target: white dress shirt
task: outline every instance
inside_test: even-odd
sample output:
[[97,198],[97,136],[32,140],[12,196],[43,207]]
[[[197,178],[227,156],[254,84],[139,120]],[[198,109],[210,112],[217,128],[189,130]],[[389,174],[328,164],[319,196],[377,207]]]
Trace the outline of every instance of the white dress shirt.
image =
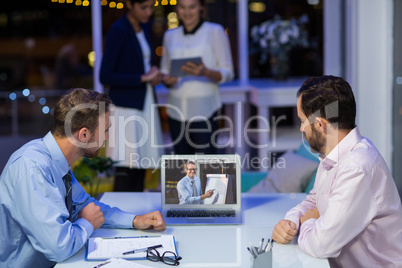
[[222,26],[218,24],[207,22],[203,22],[199,29],[193,34],[184,34],[183,26],[169,30],[165,33],[163,41],[164,53],[161,60],[161,71],[169,75],[171,59],[175,59],[197,57],[201,57],[204,65],[208,68],[220,72],[223,78],[217,83],[205,77],[190,76],[179,78],[178,83],[171,88],[168,100],[168,104],[175,106],[179,110],[167,108],[167,111],[170,117],[179,121],[201,121],[213,115],[221,106],[219,91],[219,84],[231,81],[234,75],[231,51],[229,41]]
[[322,160],[318,168],[315,185],[305,200],[286,214],[285,219],[295,222],[299,228],[299,220],[303,213],[309,209],[317,207],[320,214],[320,219],[309,219],[300,226],[298,242],[301,249],[314,257],[323,258],[328,258],[332,267],[402,267],[402,210],[400,197],[390,171],[381,155],[372,143],[361,135],[356,127]]

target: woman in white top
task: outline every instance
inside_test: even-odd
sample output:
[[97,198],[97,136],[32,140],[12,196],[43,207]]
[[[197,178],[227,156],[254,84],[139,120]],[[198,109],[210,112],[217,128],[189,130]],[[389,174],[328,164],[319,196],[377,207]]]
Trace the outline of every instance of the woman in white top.
[[[204,0],[177,0],[177,14],[182,25],[165,33],[163,42],[164,52],[161,61],[161,71],[164,75],[163,82],[170,90],[167,109],[171,136],[176,154],[191,154],[198,153],[211,154],[216,153],[216,145],[218,125],[218,113],[222,105],[220,99],[219,84],[233,80],[233,65],[229,40],[222,26],[217,24],[204,21],[202,16],[205,6]],[[171,59],[195,58],[199,56],[202,60],[201,64],[188,62],[180,68],[187,75],[182,77],[169,76]]]

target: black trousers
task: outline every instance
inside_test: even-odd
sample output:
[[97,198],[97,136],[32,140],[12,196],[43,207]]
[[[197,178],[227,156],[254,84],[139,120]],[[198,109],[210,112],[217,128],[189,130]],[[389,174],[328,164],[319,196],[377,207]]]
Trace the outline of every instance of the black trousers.
[[[217,116],[218,112],[215,112],[208,120],[202,121],[191,122],[185,121],[178,121],[174,119],[169,117],[169,126],[175,154],[216,154],[217,150],[216,146],[213,145],[216,144],[217,140],[218,120],[213,120],[213,118]],[[210,131],[205,131],[210,125]],[[198,130],[203,130],[200,132],[194,132]],[[188,137],[186,137],[186,132],[188,133]],[[180,139],[180,134],[182,136]]]
[[131,168],[125,167],[116,167],[115,172],[114,191],[121,192],[143,192],[144,190],[144,185],[146,169]]

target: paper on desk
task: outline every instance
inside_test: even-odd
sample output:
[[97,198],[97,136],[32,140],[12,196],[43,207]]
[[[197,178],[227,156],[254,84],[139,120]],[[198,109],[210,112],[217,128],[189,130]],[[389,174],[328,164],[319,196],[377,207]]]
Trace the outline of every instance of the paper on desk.
[[103,266],[106,268],[147,268],[152,266],[148,266],[140,264],[133,262],[128,261],[120,258],[112,258],[107,261],[111,260],[110,261],[110,262]]
[[135,250],[137,249],[150,247],[155,245],[162,244],[162,248],[157,250],[162,253],[166,251],[171,251],[177,254],[175,243],[174,235],[161,235],[163,236],[153,237],[130,238],[126,238],[106,239],[101,237],[97,237],[89,238],[87,246],[87,253],[86,260],[105,260],[111,258],[139,259],[146,259],[146,251],[139,252],[133,254],[123,255],[124,252]]

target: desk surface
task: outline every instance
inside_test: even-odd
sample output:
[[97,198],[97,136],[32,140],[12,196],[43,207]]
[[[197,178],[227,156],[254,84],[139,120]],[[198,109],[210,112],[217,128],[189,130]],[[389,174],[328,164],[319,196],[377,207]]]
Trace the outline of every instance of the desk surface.
[[[211,225],[167,226],[167,230],[163,232],[134,230],[130,229],[112,229],[100,228],[93,233],[92,237],[104,236],[108,237],[119,236],[134,236],[148,234],[171,234],[175,236],[178,252],[183,258],[180,262],[180,267],[197,267],[214,268],[227,267],[246,268],[250,267],[250,255],[246,248],[251,241],[256,246],[262,238],[269,239],[276,223],[283,218],[286,211],[304,199],[305,194],[246,194],[242,193],[243,225],[235,225],[215,226]],[[108,192],[102,196],[101,201],[112,206],[117,206],[123,210],[143,214],[155,210],[161,210],[161,200],[160,193],[126,193]],[[301,252],[295,241],[291,244],[285,245],[274,244],[273,253],[273,267],[307,267],[311,268],[318,267],[329,267],[327,259],[316,259]],[[98,262],[88,262],[84,260],[86,248],[82,248],[78,253],[62,263],[58,263],[55,267],[94,267]],[[155,263],[145,260],[137,260],[138,263],[152,267],[168,267],[162,263]]]

